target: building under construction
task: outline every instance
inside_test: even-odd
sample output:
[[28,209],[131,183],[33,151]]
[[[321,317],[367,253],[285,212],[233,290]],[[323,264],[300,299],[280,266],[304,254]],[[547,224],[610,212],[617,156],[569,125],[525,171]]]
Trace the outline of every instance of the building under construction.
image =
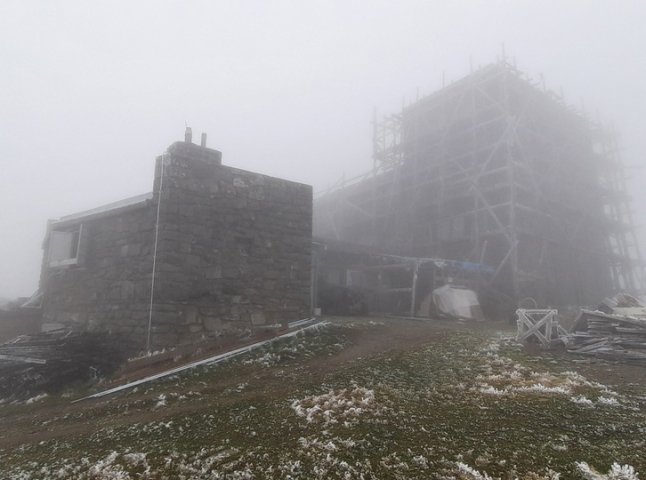
[[526,76],[505,59],[478,70],[390,116],[374,121],[374,163],[371,172],[344,182],[315,200],[314,235],[375,247],[387,253],[417,257],[431,257],[481,263],[494,268],[491,285],[515,301],[527,296],[554,305],[593,303],[617,290],[637,291],[642,287],[642,265],[632,219],[625,177],[614,134],[583,113],[568,106],[561,97]]

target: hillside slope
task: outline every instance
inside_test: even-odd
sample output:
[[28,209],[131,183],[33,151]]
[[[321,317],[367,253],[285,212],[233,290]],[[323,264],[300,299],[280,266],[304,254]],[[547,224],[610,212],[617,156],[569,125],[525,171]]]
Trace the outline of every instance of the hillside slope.
[[84,392],[71,392],[61,397],[37,399],[26,404],[0,406],[0,478],[25,479],[217,479],[408,478],[461,479],[510,478],[596,478],[593,469],[616,472],[607,478],[637,478],[633,469],[646,473],[646,390],[643,369],[565,356],[535,356],[522,351],[498,325],[468,326],[381,319],[334,319],[331,324],[219,366],[201,368],[101,400],[70,404],[72,399]]

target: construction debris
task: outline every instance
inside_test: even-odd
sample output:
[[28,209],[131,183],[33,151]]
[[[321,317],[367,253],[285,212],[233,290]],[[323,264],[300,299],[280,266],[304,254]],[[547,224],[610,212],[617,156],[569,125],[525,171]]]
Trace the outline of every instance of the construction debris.
[[66,330],[58,330],[50,332],[19,336],[12,340],[0,345],[0,399],[7,401],[20,400],[44,393],[55,393],[75,383],[83,383],[109,375],[122,363],[127,359],[127,342],[115,341],[114,337],[107,334],[95,333],[79,333]]
[[558,311],[553,309],[517,309],[518,332],[516,339],[523,344],[540,343],[542,347],[549,348],[559,344],[565,344],[571,353],[630,363],[646,365],[646,306],[638,299],[623,292],[603,301],[595,310],[581,309],[569,334],[558,324]]
[[602,303],[597,308],[597,310],[609,314],[628,316],[646,317],[646,308],[642,302],[636,298],[626,293],[619,293],[613,297],[604,299]]
[[624,315],[626,309],[643,309],[643,307],[617,307],[619,314],[611,314],[600,311],[582,310],[575,323],[572,334],[570,336],[572,342],[568,349],[573,353],[607,359],[646,365],[646,316]]
[[41,311],[36,308],[32,308],[22,307],[17,303],[10,303],[0,307],[0,343],[8,341],[20,335],[39,333],[41,325]]

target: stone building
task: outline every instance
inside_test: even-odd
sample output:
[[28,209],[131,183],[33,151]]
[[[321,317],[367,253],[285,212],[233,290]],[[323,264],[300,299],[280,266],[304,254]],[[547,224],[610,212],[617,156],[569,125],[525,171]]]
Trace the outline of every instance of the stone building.
[[312,191],[310,186],[221,165],[221,152],[206,147],[193,144],[188,131],[186,141],[173,143],[156,161],[153,192],[80,213],[49,221],[45,242],[41,281],[44,326],[62,326],[124,334],[143,346],[167,346],[228,332],[246,330],[258,326],[304,318],[311,314],[311,265]]

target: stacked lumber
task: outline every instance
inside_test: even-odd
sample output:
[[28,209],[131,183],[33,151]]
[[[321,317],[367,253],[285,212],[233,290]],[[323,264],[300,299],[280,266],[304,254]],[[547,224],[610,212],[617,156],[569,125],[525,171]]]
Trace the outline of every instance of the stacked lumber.
[[597,357],[606,359],[646,365],[646,317],[631,316],[613,313],[605,313],[601,311],[582,310],[575,323],[568,348],[573,353]]
[[22,335],[10,341],[0,345],[0,399],[9,400],[17,400],[43,393],[53,393],[75,383],[83,383],[112,373],[127,357],[126,344],[107,334],[93,333],[80,333],[67,330],[56,331],[31,335]]

